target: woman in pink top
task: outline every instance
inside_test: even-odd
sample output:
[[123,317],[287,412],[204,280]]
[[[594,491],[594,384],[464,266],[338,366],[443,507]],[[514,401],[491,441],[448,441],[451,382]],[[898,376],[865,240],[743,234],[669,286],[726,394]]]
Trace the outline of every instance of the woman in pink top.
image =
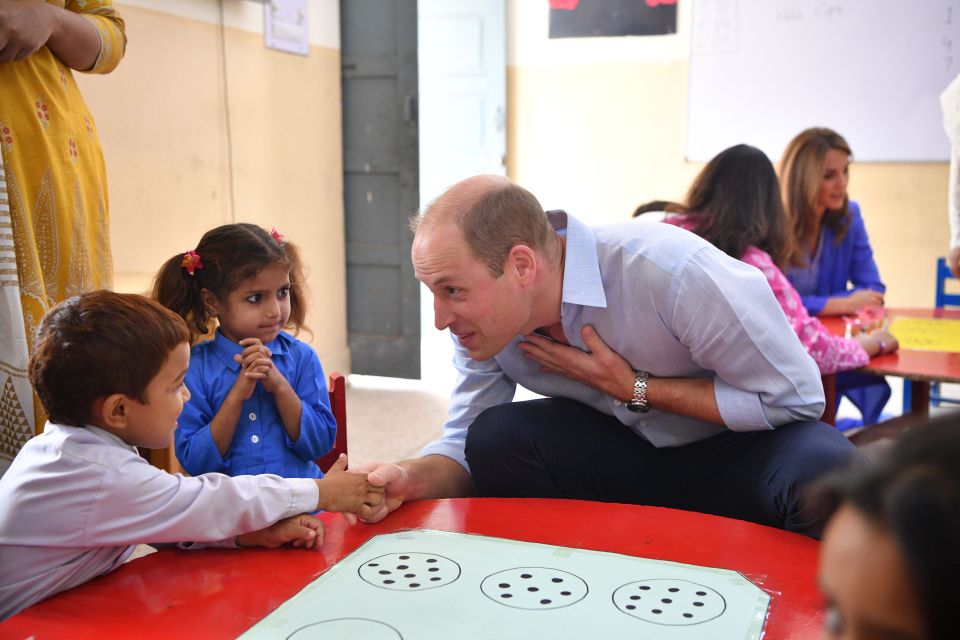
[[[747,145],[737,145],[720,153],[707,164],[694,181],[687,195],[686,204],[667,203],[663,208],[668,214],[664,221],[681,227],[698,234],[729,255],[757,268],[764,274],[788,320],[806,349],[824,374],[850,370],[864,366],[871,356],[896,351],[899,342],[888,331],[880,330],[848,339],[831,334],[817,318],[810,316],[803,305],[799,295],[780,269],[788,253],[788,237],[778,180],[772,164],[762,151]],[[642,206],[634,216],[648,209]]]

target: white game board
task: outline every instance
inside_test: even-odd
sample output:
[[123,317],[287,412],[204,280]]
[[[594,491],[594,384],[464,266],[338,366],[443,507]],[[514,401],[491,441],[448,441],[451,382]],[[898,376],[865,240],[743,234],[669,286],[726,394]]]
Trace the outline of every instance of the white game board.
[[771,597],[735,571],[638,558],[632,556],[432,530],[412,530],[373,537],[245,633],[242,639],[337,640],[392,640],[508,638],[574,638],[759,639]]

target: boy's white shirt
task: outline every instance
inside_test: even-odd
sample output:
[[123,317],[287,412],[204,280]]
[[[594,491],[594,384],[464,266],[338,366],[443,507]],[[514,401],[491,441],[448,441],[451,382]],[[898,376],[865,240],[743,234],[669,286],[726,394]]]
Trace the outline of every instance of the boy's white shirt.
[[0,620],[54,593],[77,586],[128,561],[139,543],[211,543],[229,546],[235,535],[264,528],[283,518],[315,510],[320,492],[313,479],[287,479],[271,475],[229,477],[218,473],[192,477],[168,473],[152,466],[121,439],[96,427],[77,428],[47,422],[44,433],[28,441],[0,481]]

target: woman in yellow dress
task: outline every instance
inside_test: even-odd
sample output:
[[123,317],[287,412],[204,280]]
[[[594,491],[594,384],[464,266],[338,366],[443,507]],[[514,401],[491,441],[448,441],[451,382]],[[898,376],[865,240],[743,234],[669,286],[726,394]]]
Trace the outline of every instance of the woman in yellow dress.
[[112,286],[106,170],[96,129],[71,70],[98,73],[112,72],[124,54],[126,42],[124,23],[110,0],[0,0],[0,210],[0,325],[12,328],[0,332],[0,473],[27,439],[42,429],[43,418],[26,379],[26,362],[36,325],[52,304],[83,291]]

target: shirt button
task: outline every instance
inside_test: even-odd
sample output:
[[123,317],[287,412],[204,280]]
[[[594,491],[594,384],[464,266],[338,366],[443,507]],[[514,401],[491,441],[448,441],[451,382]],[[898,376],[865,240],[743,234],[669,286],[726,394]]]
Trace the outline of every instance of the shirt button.
[[253,412],[252,412],[248,414],[248,417],[250,421],[254,421],[257,419],[257,415]]
[[623,402],[618,399],[615,399],[614,402],[615,406],[620,406],[624,404]]
[[645,420],[641,420],[640,423],[640,427],[646,427],[647,425],[647,421]]
[[258,435],[254,434],[255,435],[252,435],[250,439],[253,444],[255,444],[259,443],[260,439]]

